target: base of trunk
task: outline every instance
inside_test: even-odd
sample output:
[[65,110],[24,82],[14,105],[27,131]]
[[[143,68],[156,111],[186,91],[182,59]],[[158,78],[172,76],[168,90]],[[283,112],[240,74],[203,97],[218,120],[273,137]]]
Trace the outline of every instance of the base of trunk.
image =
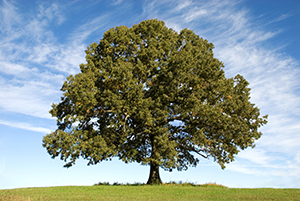
[[162,184],[162,183],[159,173],[159,166],[157,165],[151,164],[150,167],[150,172],[149,177],[147,183],[148,184],[152,185],[155,184]]

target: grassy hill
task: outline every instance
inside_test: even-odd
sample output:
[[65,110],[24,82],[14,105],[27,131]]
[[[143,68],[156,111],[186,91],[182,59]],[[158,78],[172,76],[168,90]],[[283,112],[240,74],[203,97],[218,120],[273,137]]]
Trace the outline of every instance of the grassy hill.
[[230,201],[235,200],[261,200],[265,201],[272,200],[289,200],[293,201],[300,200],[300,189],[276,189],[268,188],[248,189],[230,188],[212,185],[200,185],[196,186],[190,185],[160,185],[156,186],[142,185],[137,186],[129,185],[101,185],[97,186],[70,186],[58,187],[36,188],[29,188],[5,190],[0,190],[0,201],[15,201],[52,200],[72,201],[81,200],[104,200],[108,201],[113,200],[168,200],[172,201],[179,200],[226,200]]

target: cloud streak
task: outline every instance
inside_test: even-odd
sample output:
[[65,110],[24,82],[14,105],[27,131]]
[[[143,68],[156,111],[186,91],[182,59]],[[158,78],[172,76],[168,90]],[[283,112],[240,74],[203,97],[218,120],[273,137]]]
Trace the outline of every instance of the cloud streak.
[[77,73],[80,62],[84,62],[84,50],[83,41],[61,44],[57,43],[57,37],[54,32],[49,30],[50,23],[55,22],[59,27],[65,20],[63,15],[57,4],[45,5],[40,5],[37,12],[26,15],[17,12],[18,9],[12,2],[4,1],[0,11],[5,20],[1,25],[3,39],[0,42],[0,56],[1,60],[0,65],[0,79],[1,85],[0,92],[1,96],[0,103],[0,108],[5,111],[10,111],[37,117],[49,119],[51,115],[47,112],[50,110],[51,103],[57,101],[61,93],[59,90],[66,76],[70,73]]
[[32,131],[46,134],[49,134],[52,130],[47,128],[41,127],[36,127],[31,125],[27,123],[19,122],[11,122],[0,120],[0,124],[16,128]]

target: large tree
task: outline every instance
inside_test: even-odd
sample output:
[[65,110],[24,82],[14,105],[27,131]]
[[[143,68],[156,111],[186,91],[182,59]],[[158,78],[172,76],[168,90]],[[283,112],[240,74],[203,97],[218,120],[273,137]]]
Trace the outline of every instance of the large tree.
[[74,76],[70,75],[62,86],[63,95],[59,104],[53,104],[50,113],[57,118],[58,129],[43,138],[43,145],[53,158],[59,157],[66,162],[65,167],[71,167],[79,157],[89,160],[88,165],[93,165],[116,156],[125,162],[136,162],[146,165],[150,165],[148,184],[161,183],[159,172],[159,167],[170,171],[174,169],[185,170],[190,166],[196,166],[201,157],[214,159],[224,169],[226,164],[234,160],[234,156],[240,151],[248,147],[254,147],[254,142],[262,135],[257,129],[267,122],[266,117],[260,117],[259,109],[250,101],[250,91],[249,84],[241,75],[237,75],[233,78],[226,78],[223,69],[223,63],[213,57],[213,44],[201,38],[189,29],[184,29],[179,33],[165,26],[164,22],[155,19],[144,21],[130,28],[123,26],[112,28],[105,32],[100,42],[91,44],[86,51],[86,64],[80,64],[80,72]]

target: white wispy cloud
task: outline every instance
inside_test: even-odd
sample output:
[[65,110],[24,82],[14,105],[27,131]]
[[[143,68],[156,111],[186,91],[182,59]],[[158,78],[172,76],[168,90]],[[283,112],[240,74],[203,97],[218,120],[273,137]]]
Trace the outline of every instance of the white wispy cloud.
[[112,16],[108,14],[103,14],[92,19],[88,19],[86,20],[73,31],[70,36],[70,41],[71,41],[76,44],[82,44],[86,39],[89,35],[98,30],[102,27],[107,25],[107,19],[111,18]]
[[36,127],[31,125],[27,123],[19,122],[9,122],[1,120],[0,119],[0,124],[1,124],[12,127],[26,130],[42,133],[47,134],[49,134],[52,130],[48,128],[40,127]]
[[10,1],[4,1],[4,3],[0,8],[0,14],[5,20],[5,22],[1,21],[1,29],[3,38],[0,42],[0,74],[0,80],[1,84],[0,91],[1,96],[0,103],[0,108],[5,111],[9,111],[41,118],[51,118],[48,112],[51,108],[51,104],[58,101],[61,94],[60,89],[66,76],[79,72],[79,64],[85,62],[86,39],[93,33],[99,31],[103,26],[107,26],[109,15],[105,14],[91,18],[87,17],[75,25],[72,31],[66,34],[66,38],[63,43],[59,43],[58,39],[60,36],[49,27],[55,26],[59,27],[65,23],[66,19],[63,12],[66,5],[43,3],[37,6],[35,10],[32,10],[25,15],[18,11],[18,5]]
[[170,11],[173,12],[182,12],[182,10],[192,5],[193,2],[190,0],[186,0],[177,2],[176,1],[177,5]]
[[64,17],[63,13],[59,7],[59,5],[55,3],[54,3],[49,6],[47,6],[43,4],[39,6],[39,14],[38,12],[37,17],[40,19],[45,18],[49,20],[51,23],[54,19],[56,24],[60,25],[65,21],[65,17]]
[[266,151],[259,149],[249,149],[244,151],[243,151],[239,153],[239,158],[247,159],[248,160],[254,163],[259,164],[264,166],[268,165],[271,160],[275,160],[275,158],[271,158],[266,155]]
[[13,26],[16,22],[20,22],[20,20],[21,20],[17,14],[18,13],[17,9],[13,4],[6,0],[3,0],[2,5],[0,9],[0,15],[2,20],[0,21],[1,27],[0,25],[0,30],[5,33],[7,31],[2,28],[6,27],[10,27],[13,28]]
[[289,18],[290,17],[294,15],[292,12],[288,12],[290,13],[286,13],[282,14],[278,17],[266,23],[267,24],[271,24],[279,22]]
[[66,76],[70,73],[78,72],[78,67],[80,60],[84,62],[84,48],[81,43],[65,44],[61,44],[57,43],[55,33],[49,30],[48,26],[52,21],[56,21],[57,26],[64,22],[64,17],[56,4],[47,5],[43,4],[33,13],[26,15],[16,12],[18,10],[17,5],[5,0],[4,4],[1,8],[1,16],[5,16],[6,22],[1,26],[3,39],[0,42],[0,56],[1,60],[0,65],[0,80],[1,84],[0,91],[1,96],[0,103],[2,110],[14,112],[42,118],[50,119],[49,111],[51,107],[51,103],[58,99],[60,94],[59,90]]
[[59,95],[59,91],[53,90],[53,86],[50,86],[45,83],[41,82],[27,82],[21,81],[18,85],[18,82],[13,84],[7,83],[4,84],[2,80],[2,86],[0,89],[1,96],[0,103],[1,108],[7,111],[9,111],[28,115],[47,119],[51,118],[48,112],[51,108],[51,103],[52,103],[51,99],[53,99],[53,95]]
[[186,22],[190,22],[197,19],[198,20],[200,20],[202,16],[204,16],[208,14],[208,11],[205,9],[200,9],[196,7],[196,8],[192,10],[188,13],[183,16],[184,17],[184,21]]
[[112,4],[114,5],[118,5],[122,3],[124,1],[122,0],[113,0]]
[[[299,167],[300,163],[295,163],[295,162],[294,158],[281,158],[281,160],[276,164],[270,164],[270,159],[269,154],[264,154],[266,155],[258,156],[268,160],[267,164],[258,158],[258,161],[250,157],[251,160],[241,160],[241,157],[235,162],[227,165],[226,169],[232,171],[250,175],[269,177],[272,176],[276,176],[284,178],[288,178],[290,177],[294,183],[289,185],[296,185],[295,181],[296,183],[300,178],[299,174],[300,172]],[[256,163],[259,161],[263,163],[263,164]],[[275,157],[271,160],[276,160],[276,155]],[[277,181],[273,184],[275,185],[278,181]]]
[[15,64],[7,62],[1,62],[0,60],[0,67],[1,65],[0,72],[1,72],[5,74],[13,75],[18,77],[22,76],[22,77],[27,74],[30,73],[30,69],[28,69],[28,68],[24,66],[19,64]]

